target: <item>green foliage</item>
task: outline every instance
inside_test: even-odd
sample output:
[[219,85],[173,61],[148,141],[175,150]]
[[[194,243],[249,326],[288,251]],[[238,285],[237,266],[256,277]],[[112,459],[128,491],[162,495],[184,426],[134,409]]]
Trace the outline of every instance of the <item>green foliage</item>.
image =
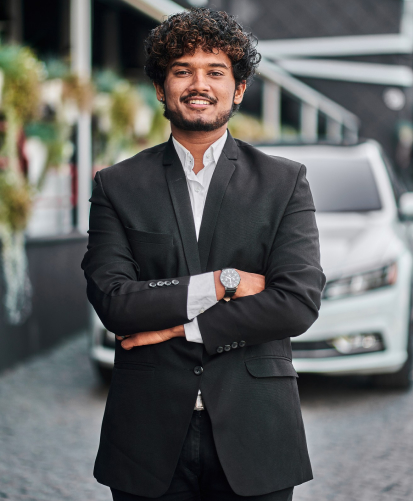
[[6,117],[11,110],[20,124],[36,115],[40,100],[40,81],[44,72],[44,66],[35,57],[32,51],[28,48],[11,45],[0,46],[0,68],[3,72],[4,76],[4,84],[2,104]]
[[117,74],[111,70],[103,70],[105,71],[96,72],[94,75],[94,81],[97,92],[111,93],[119,83],[121,80]]
[[45,61],[45,66],[46,74],[48,79],[64,79],[70,74],[70,70],[69,65],[60,59],[51,58]]
[[137,86],[138,91],[147,105],[149,105],[154,111],[158,110],[160,105],[156,96],[156,93],[154,88],[153,85],[145,84],[142,83]]
[[22,230],[26,227],[32,203],[32,188],[26,183],[22,183],[9,171],[0,171],[0,225],[8,229],[12,232]]

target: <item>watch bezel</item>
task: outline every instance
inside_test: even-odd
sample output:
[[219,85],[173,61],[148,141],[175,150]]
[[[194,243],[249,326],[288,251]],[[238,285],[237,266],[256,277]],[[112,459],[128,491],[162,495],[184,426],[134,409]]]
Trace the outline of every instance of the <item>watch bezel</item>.
[[[236,290],[239,285],[241,278],[238,272],[233,268],[225,268],[221,270],[220,279],[221,284],[222,284],[227,291],[227,289],[232,290]],[[234,286],[226,285],[223,281],[223,277],[225,280],[225,272],[228,270],[234,271],[237,275],[238,277],[238,281],[236,285]]]

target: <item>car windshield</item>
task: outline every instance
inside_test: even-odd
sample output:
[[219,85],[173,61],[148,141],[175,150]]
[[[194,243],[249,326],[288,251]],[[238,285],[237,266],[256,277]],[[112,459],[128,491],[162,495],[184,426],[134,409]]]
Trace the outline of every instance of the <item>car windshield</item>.
[[332,158],[315,159],[310,157],[304,161],[307,168],[307,174],[317,212],[360,212],[380,210],[382,208],[380,198],[371,167],[367,160],[359,159],[351,160]]

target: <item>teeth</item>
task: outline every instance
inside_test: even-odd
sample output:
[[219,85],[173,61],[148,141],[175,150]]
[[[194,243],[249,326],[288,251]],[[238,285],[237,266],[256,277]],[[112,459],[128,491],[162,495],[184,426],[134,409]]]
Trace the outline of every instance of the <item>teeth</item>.
[[206,105],[210,104],[209,101],[203,100],[194,99],[189,101],[190,104],[206,104]]

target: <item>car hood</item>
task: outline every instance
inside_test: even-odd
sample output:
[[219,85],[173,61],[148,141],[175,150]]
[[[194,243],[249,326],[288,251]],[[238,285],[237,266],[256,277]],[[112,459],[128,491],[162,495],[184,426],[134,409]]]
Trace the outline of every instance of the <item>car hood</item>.
[[384,264],[395,258],[403,246],[403,242],[397,234],[391,222],[385,219],[367,215],[351,214],[342,214],[336,215],[320,213],[316,216],[320,237],[320,244],[321,264],[328,280],[358,272],[371,270]]

